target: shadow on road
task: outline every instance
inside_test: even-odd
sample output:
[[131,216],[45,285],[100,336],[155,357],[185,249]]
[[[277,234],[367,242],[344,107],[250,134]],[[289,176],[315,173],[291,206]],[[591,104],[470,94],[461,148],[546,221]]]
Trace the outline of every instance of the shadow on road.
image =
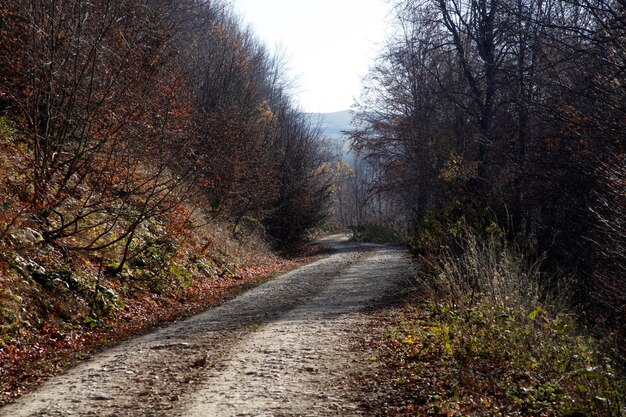
[[404,246],[351,242],[343,235],[336,235],[315,242],[327,246],[333,254],[329,257],[291,272],[251,290],[219,307],[188,319],[178,325],[160,330],[159,336],[166,339],[189,337],[193,333],[217,332],[249,326],[258,326],[279,320],[294,321],[328,319],[365,310],[386,308],[402,299],[408,288],[414,283],[410,259]]

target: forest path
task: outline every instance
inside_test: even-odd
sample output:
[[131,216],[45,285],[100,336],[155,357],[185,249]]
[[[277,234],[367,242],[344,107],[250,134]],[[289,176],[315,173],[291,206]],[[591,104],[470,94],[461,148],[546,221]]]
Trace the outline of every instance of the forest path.
[[371,372],[376,365],[357,351],[362,335],[375,325],[365,309],[386,307],[409,282],[412,267],[405,250],[400,247],[349,242],[344,236],[336,235],[323,240],[334,249],[329,257],[298,269],[260,286],[216,308],[145,336],[129,341],[97,355],[69,371],[48,381],[37,390],[0,410],[0,416],[300,416],[364,415],[348,393],[350,377],[361,370]]

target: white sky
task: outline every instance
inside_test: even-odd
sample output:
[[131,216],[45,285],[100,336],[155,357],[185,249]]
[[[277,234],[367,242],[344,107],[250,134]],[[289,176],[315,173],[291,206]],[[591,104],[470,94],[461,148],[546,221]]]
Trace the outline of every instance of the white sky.
[[242,16],[246,24],[250,24],[257,35],[271,49],[284,50],[291,76],[297,82],[296,98],[305,112],[331,112],[349,109],[360,94],[362,78],[366,75],[385,39],[385,24],[388,12],[388,0],[232,0],[236,10]]

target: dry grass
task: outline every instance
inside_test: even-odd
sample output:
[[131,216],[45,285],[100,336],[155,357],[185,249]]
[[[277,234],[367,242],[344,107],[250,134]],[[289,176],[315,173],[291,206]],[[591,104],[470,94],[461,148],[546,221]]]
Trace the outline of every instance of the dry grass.
[[459,236],[457,248],[441,250],[437,264],[429,263],[422,272],[422,288],[416,301],[398,312],[387,338],[378,349],[388,372],[385,377],[392,380],[400,394],[385,407],[391,415],[432,416],[626,416],[626,383],[616,375],[614,363],[604,355],[599,343],[579,330],[572,316],[565,313],[565,301],[550,296],[544,287],[545,280],[536,263],[529,263],[518,249],[509,245],[501,235],[495,234],[483,241],[466,228]]
[[464,236],[458,239],[458,245],[455,249],[445,248],[440,252],[438,266],[423,277],[427,290],[431,296],[452,308],[471,309],[478,300],[503,308],[522,308],[530,306],[537,306],[541,297],[540,285],[542,278],[538,263],[530,263],[517,251],[507,246],[507,242],[494,236],[485,241],[481,240],[465,229]]

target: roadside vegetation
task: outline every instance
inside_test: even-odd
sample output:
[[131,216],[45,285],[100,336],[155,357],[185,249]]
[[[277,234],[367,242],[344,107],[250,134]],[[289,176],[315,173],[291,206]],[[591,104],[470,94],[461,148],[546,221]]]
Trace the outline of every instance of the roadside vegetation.
[[399,311],[377,357],[393,373],[380,378],[391,384],[394,412],[401,415],[624,416],[626,368],[626,197],[625,50],[624,5],[618,1],[398,0],[392,18],[393,32],[365,82],[362,97],[356,104],[355,128],[350,134],[359,164],[352,177],[354,239],[405,241],[418,259],[420,271],[414,303]]
[[381,362],[383,370],[378,381],[370,383],[379,389],[382,385],[386,391],[385,404],[368,404],[373,409],[382,409],[381,415],[444,416],[626,416],[626,382],[621,375],[623,363],[613,344],[593,337],[594,333],[583,327],[571,307],[571,300],[564,298],[565,289],[553,287],[554,282],[541,271],[540,263],[531,261],[520,248],[508,242],[501,230],[496,227],[481,235],[465,225],[454,231],[451,246],[440,246],[435,256],[421,257],[418,286],[404,307],[398,308],[386,322],[388,332],[373,343],[372,360]]

